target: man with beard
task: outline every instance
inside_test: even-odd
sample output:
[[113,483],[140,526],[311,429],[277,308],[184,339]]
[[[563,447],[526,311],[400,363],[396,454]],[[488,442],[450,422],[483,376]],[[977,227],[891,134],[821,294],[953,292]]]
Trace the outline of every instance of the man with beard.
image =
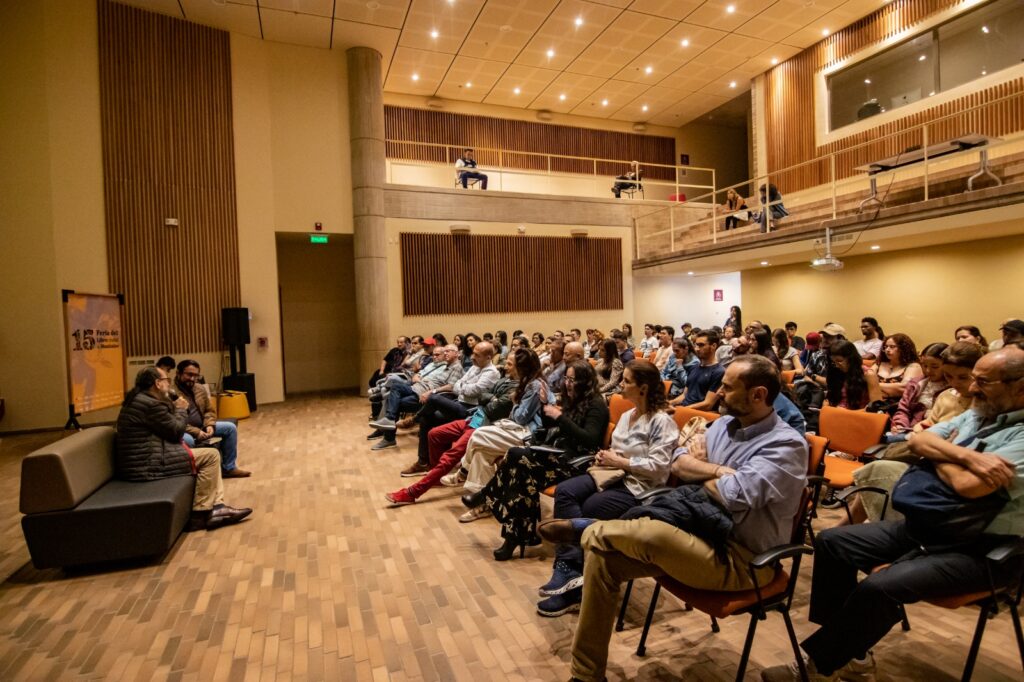
[[202,372],[199,363],[194,360],[186,359],[178,363],[175,384],[181,396],[187,403],[187,415],[186,432],[183,439],[188,447],[209,447],[208,440],[214,437],[220,438],[222,478],[241,478],[250,476],[251,472],[238,468],[236,464],[238,438],[236,424],[228,421],[218,421],[216,409],[204,385],[196,386]]
[[[968,505],[970,501],[1004,490],[1008,499],[978,538],[948,549],[924,549],[908,533],[906,520],[877,522],[829,529],[817,535],[809,618],[821,627],[801,643],[811,680],[851,679],[851,675],[871,676],[875,670],[870,650],[901,618],[900,605],[946,596],[982,592],[1019,578],[1024,557],[1017,556],[999,564],[987,561],[986,554],[1009,537],[1024,535],[1024,349],[1014,346],[985,355],[973,366],[971,387],[972,407],[951,420],[929,428],[909,441],[911,452],[931,462],[939,478]],[[794,663],[762,671],[763,678],[768,681],[801,679]],[[868,577],[857,583],[858,571],[863,571]],[[892,564],[883,570],[872,573],[876,566]]]
[[115,469],[118,479],[130,481],[146,481],[178,476],[195,476],[195,488],[189,530],[212,529],[241,521],[253,511],[248,508],[233,508],[224,504],[220,457],[217,449],[201,447],[191,451],[181,443],[186,429],[189,402],[179,395],[173,402],[169,396],[170,380],[164,370],[154,366],[143,368],[137,375],[134,387],[128,392],[117,419],[117,432],[115,456]]
[[[671,473],[685,483],[702,485],[708,496],[731,516],[735,527],[722,557],[709,542],[663,521],[645,518],[596,522],[592,519],[557,520],[542,526],[545,539],[564,542],[580,541],[585,553],[582,607],[572,647],[572,673],[574,680],[603,680],[613,623],[620,601],[620,584],[632,579],[665,575],[697,589],[733,591],[753,589],[748,563],[756,554],[789,541],[793,520],[806,480],[808,453],[805,439],[778,417],[771,406],[780,389],[780,374],[772,362],[758,355],[739,357],[728,366],[718,392],[728,414],[710,425],[705,437],[699,437],[672,463]],[[757,573],[759,584],[770,582],[774,569],[769,567]]]

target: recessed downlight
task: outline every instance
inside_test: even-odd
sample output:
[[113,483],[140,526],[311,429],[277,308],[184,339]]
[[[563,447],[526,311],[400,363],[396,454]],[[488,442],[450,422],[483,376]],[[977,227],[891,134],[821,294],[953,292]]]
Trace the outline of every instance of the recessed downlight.
[[729,15],[735,12],[735,5],[730,4],[726,7],[726,11]]
[[414,82],[419,80],[420,78],[419,74],[417,73],[413,73],[411,76],[411,78]]
[[566,94],[562,93],[560,94],[559,95],[559,100],[561,101],[565,101],[566,99]]
[[513,90],[514,95],[518,95],[521,94],[521,90],[519,87],[515,87]]
[[648,110],[648,106],[649,105],[646,104],[642,105],[642,110],[643,112],[647,112]]
[[608,99],[604,99],[601,101],[601,105],[604,107],[608,106],[609,102],[609,100]]
[[880,250],[880,245],[875,244],[877,245],[871,245],[869,250],[876,251]]
[[650,75],[653,71],[653,67],[651,66],[647,66],[644,71],[645,71],[645,74]]
[[681,40],[681,46],[684,47],[688,47],[690,44],[690,40],[685,38]]
[[550,59],[554,57],[556,52],[552,49],[548,49],[546,52],[546,56]]
[[577,16],[574,21],[575,27],[580,27],[584,24],[582,16]]
[[771,60],[771,64],[773,65],[777,65],[779,62],[778,58],[772,58]]
[[729,87],[731,88],[735,88],[737,87],[737,83],[736,81],[732,81],[729,83]]
[[760,261],[760,265],[763,266],[767,266],[770,264],[769,261]]
[[436,40],[439,36],[439,31],[435,29],[431,29],[430,34],[431,38]]

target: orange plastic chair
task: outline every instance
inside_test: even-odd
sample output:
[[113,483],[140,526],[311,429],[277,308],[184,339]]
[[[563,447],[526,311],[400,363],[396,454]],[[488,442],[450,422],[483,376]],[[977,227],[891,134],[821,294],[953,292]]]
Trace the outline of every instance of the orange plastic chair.
[[693,417],[702,417],[710,423],[717,419],[721,415],[717,413],[709,412],[695,409],[690,407],[674,406],[673,418],[676,423],[678,428],[682,429]]
[[874,451],[881,441],[888,419],[887,415],[827,406],[823,406],[820,413],[819,428],[821,435],[828,439],[830,449],[852,456],[853,460],[835,456],[826,457],[824,463],[824,476],[827,480],[827,486],[833,490],[842,489],[853,485],[853,472],[865,464],[865,459],[869,461],[873,458]]
[[[817,495],[817,484],[809,479],[794,516],[790,544],[771,549],[753,558],[750,563],[752,567],[775,566],[774,577],[765,585],[756,584],[755,589],[735,592],[695,589],[666,576],[655,577],[655,586],[636,654],[643,657],[646,652],[646,641],[661,589],[665,589],[685,603],[688,609],[694,608],[711,616],[712,632],[720,632],[717,619],[734,615],[749,614],[751,618],[736,678],[737,682],[743,681],[758,621],[765,620],[769,611],[779,611],[787,627],[790,643],[804,679],[806,675],[802,657],[789,614],[789,609],[796,583],[802,556],[813,552],[803,542]],[[808,471],[816,470],[824,453],[824,443],[809,440]],[[621,632],[633,582],[627,584],[615,630]],[[792,559],[791,573],[782,568],[781,560]]]
[[636,406],[633,403],[619,394],[614,394],[610,397],[609,404],[609,423],[604,444],[605,448],[610,445],[612,432],[623,414]]
[[648,361],[653,363],[657,355],[657,350],[651,350],[643,357]]
[[670,380],[664,380],[663,383],[666,396],[668,396],[673,382]]
[[795,370],[782,370],[781,373],[781,379],[782,383],[788,385],[793,383],[796,372]]

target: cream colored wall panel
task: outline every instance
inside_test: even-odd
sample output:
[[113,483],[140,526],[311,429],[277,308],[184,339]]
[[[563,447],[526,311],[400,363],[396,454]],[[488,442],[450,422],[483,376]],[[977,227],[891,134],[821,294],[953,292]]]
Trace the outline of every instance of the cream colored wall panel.
[[[704,26],[708,26],[727,31],[733,31],[773,4],[775,0],[708,0],[699,8],[686,17],[687,22]],[[727,12],[727,6],[734,6],[734,13]]]
[[520,65],[512,64],[498,80],[484,101],[488,103],[516,107],[524,107],[534,100],[558,75],[558,71]]
[[[404,25],[399,43],[404,47],[456,54],[484,4],[484,0],[459,0],[453,3],[446,0],[413,0]],[[431,36],[436,30],[437,38]]]
[[[671,20],[632,12],[625,12],[620,16],[589,46],[580,55],[568,68],[570,72],[607,77],[611,77],[622,70],[622,66],[631,62],[641,53],[666,34],[675,25]],[[652,73],[651,78],[657,77]]]
[[[651,84],[657,83],[683,66],[707,48],[728,34],[703,27],[681,23],[674,27],[641,54],[627,64],[616,74],[615,78]],[[648,75],[646,71],[647,66],[652,68],[652,74]]]
[[536,30],[540,27],[557,4],[557,0],[508,0],[499,3],[492,0],[484,7],[460,51],[461,55],[508,62],[512,62],[527,44]]
[[334,18],[353,22],[400,29],[404,22],[411,0],[335,0]]
[[[699,329],[722,325],[729,316],[730,307],[734,305],[743,307],[741,273],[732,272],[701,276],[674,275],[654,276],[637,276],[633,278],[635,323],[633,328],[641,331],[643,323],[670,324],[678,331],[686,321]],[[723,300],[715,301],[715,290],[721,290]]]
[[810,4],[796,0],[779,0],[735,30],[737,34],[776,40],[781,36],[793,33],[828,12],[830,8],[822,3],[816,2]]
[[637,120],[645,120],[667,109],[690,94],[688,91],[677,90],[668,88],[657,87],[651,89],[637,97],[615,112],[614,117],[619,119],[626,118]]
[[720,77],[730,70],[724,67],[715,67],[704,65],[688,64],[675,73],[663,80],[659,87],[670,87],[678,90],[697,91],[715,79]]
[[482,101],[509,65],[505,63],[468,57],[457,57],[452,63],[445,78],[437,92],[438,96],[471,101]]
[[654,15],[680,21],[700,6],[704,0],[635,0],[629,6],[629,11]]
[[596,77],[567,73],[562,73],[531,103],[532,107],[567,113],[577,106],[594,91],[604,83],[604,79]]
[[351,47],[361,46],[375,48],[382,56],[382,78],[388,73],[400,33],[398,29],[379,26],[373,26],[349,21],[335,20],[331,43],[332,50],[344,51]]
[[452,54],[426,51],[399,46],[396,50],[385,83],[385,88],[390,91],[412,94],[432,95],[440,85],[454,57]]
[[181,6],[184,11],[185,18],[190,21],[253,37],[261,37],[259,12],[255,6],[226,3],[222,5],[218,5],[205,0],[181,0]]
[[624,102],[628,102],[648,91],[650,86],[637,83],[613,80],[608,80],[582,101],[577,107],[572,110],[572,114],[607,118],[612,116],[621,106]]
[[[578,0],[562,0],[527,45],[516,60],[517,64],[562,70],[569,66],[576,57],[611,24],[620,13],[618,9],[604,5],[585,2]],[[575,21],[578,16],[583,19],[582,25],[577,26]],[[554,50],[554,57],[548,57],[546,53],[549,49]]]
[[261,8],[260,13],[264,36],[267,40],[313,47],[326,48],[330,46],[331,18]]
[[311,15],[322,17],[332,18],[334,10],[334,0],[259,0],[260,9],[271,9]]

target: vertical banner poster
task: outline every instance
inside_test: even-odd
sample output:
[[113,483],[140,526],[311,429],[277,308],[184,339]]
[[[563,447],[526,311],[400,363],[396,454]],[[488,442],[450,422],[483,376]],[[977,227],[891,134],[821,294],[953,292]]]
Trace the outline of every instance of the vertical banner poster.
[[68,365],[69,409],[71,416],[122,404],[125,392],[125,359],[121,323],[122,297],[118,295],[84,294],[65,290],[63,294]]

